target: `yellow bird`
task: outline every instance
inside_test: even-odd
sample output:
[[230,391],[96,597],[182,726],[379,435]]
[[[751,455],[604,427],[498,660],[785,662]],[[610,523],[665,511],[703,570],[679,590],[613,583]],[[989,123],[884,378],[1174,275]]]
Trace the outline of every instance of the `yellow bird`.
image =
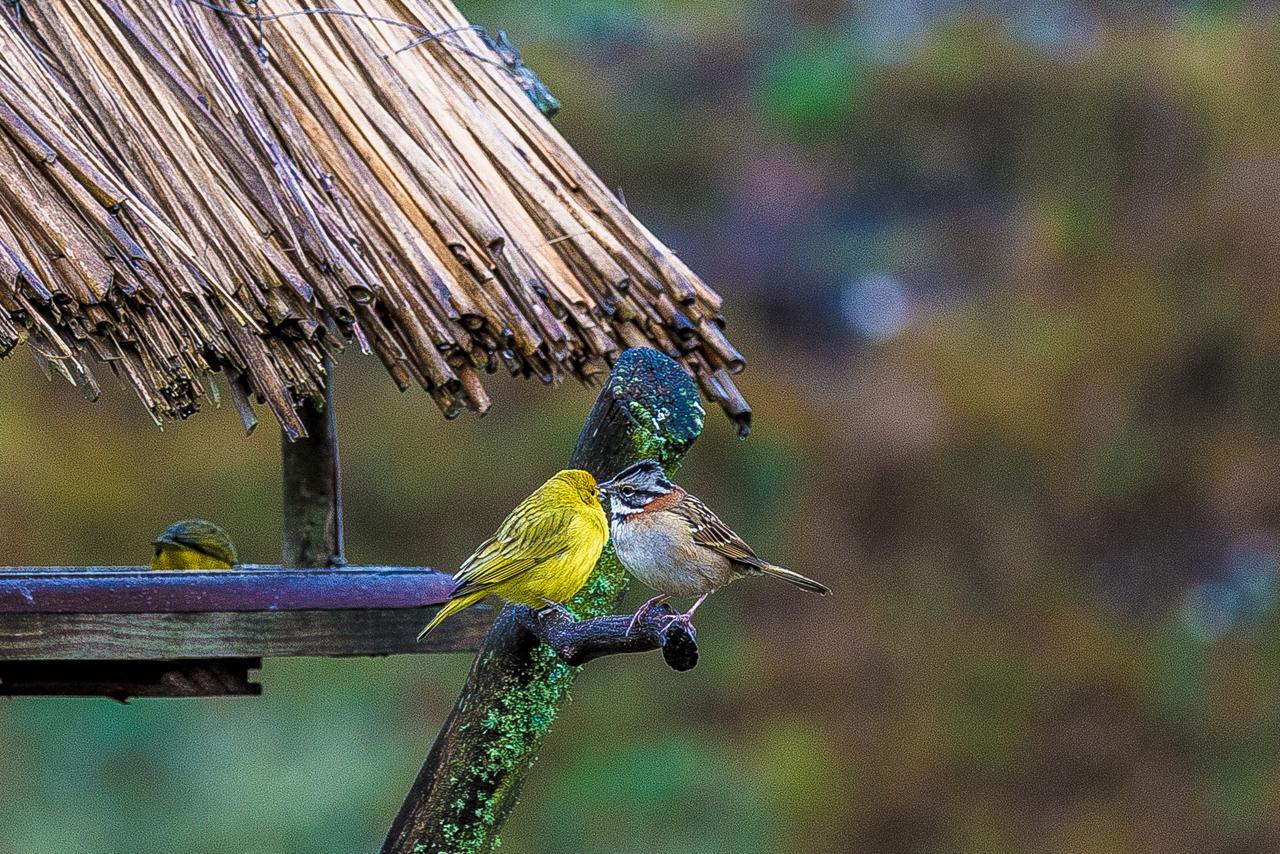
[[151,566],[151,570],[207,570],[230,569],[239,561],[233,542],[224,530],[211,522],[203,520],[185,520],[173,524],[154,540],[155,551]]
[[608,521],[601,504],[595,478],[584,470],[563,470],[552,477],[513,510],[494,536],[480,545],[453,578],[458,582],[446,604],[419,635],[420,641],[447,617],[495,594],[511,602],[534,606],[558,605],[570,599],[587,581],[608,539]]

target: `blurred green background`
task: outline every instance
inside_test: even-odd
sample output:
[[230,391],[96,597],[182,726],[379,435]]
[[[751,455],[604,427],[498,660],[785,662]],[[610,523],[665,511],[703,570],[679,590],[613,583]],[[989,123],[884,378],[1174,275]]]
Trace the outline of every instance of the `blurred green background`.
[[[591,664],[532,774],[503,852],[1263,852],[1280,850],[1280,623],[1275,606],[1280,464],[1280,97],[1280,20],[1271,3],[875,2],[502,0],[462,4],[474,21],[507,31],[566,106],[556,123],[639,215],[726,296],[731,333],[750,361],[741,385],[757,412],[756,432],[742,444],[716,412],[681,476],[766,555],[828,582],[837,596],[824,601],[760,579],[715,596],[701,611],[702,664],[679,676],[648,655]],[[465,655],[267,662],[264,698],[199,701],[14,700],[0,703],[0,852],[358,852],[375,850],[465,675]],[[144,563],[150,538],[177,517],[205,516],[225,524],[248,560],[278,559],[278,438],[268,425],[246,441],[228,409],[158,432],[124,389],[91,406],[64,384],[48,385],[22,350],[0,366],[0,560],[7,564]],[[454,567],[517,500],[563,462],[593,397],[588,389],[497,381],[493,414],[446,424],[423,394],[398,395],[375,361],[347,355],[338,368],[351,559]]]

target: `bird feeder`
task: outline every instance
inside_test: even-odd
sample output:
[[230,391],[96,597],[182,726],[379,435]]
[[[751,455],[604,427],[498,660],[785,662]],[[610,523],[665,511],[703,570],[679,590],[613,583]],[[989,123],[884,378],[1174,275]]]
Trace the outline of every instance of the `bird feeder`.
[[[576,604],[595,620],[579,625],[516,610],[471,609],[415,645],[416,630],[451,590],[449,574],[423,567],[353,567],[345,565],[331,357],[349,346],[379,359],[401,391],[417,386],[449,417],[491,406],[481,378],[499,370],[556,384],[567,377],[604,386],[570,462],[605,476],[644,455],[674,466],[702,427],[699,394],[719,404],[745,434],[751,411],[730,378],[744,363],[724,333],[720,297],[645,228],[563,140],[537,106],[549,102],[508,42],[471,27],[448,0],[353,0],[339,10],[307,8],[281,0],[227,7],[196,0],[39,0],[0,7],[0,356],[22,349],[95,400],[104,370],[132,389],[157,423],[190,417],[221,392],[252,431],[264,406],[283,431],[283,567],[248,566],[214,573],[154,573],[142,567],[0,568],[0,694],[192,697],[260,692],[248,676],[264,657],[377,655],[484,649],[463,695],[501,697],[513,709],[538,680],[552,716],[576,664],[602,653],[662,647],[672,664],[689,666],[692,639],[659,635],[649,624],[627,639],[609,617],[625,584],[608,556]],[[387,851],[410,850],[444,834],[481,833],[506,813],[525,768],[472,769],[483,781],[461,774],[468,712],[460,701],[387,843]],[[519,757],[536,750],[542,733],[498,715],[503,736]]]

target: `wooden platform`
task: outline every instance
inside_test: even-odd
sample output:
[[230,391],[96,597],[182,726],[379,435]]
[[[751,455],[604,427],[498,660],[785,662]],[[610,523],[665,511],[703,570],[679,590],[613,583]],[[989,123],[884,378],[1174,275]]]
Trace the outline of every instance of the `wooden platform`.
[[143,567],[0,567],[0,694],[70,694],[108,696],[198,696],[259,693],[260,687],[248,682],[248,672],[267,656],[368,656],[476,650],[494,616],[494,609],[479,605],[452,618],[420,644],[414,638],[454,586],[450,575],[427,568],[365,566],[336,569],[285,569],[269,566],[245,566],[234,570],[201,572],[153,572]]

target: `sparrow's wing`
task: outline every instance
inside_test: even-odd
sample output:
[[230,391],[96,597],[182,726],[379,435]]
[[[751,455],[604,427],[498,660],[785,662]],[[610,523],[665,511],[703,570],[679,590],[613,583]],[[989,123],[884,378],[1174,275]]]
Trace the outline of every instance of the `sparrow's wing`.
[[756,569],[762,569],[766,565],[740,537],[721,520],[700,500],[692,495],[687,495],[672,507],[671,511],[681,516],[689,525],[692,538],[695,544],[712,549],[732,561]]

